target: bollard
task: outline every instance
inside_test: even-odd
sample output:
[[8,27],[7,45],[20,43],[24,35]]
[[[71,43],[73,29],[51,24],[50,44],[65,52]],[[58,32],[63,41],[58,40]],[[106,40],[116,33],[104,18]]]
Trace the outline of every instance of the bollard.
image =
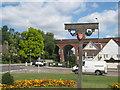
[[25,66],[27,66],[27,62],[25,62]]
[[30,67],[32,64],[32,62],[30,62]]

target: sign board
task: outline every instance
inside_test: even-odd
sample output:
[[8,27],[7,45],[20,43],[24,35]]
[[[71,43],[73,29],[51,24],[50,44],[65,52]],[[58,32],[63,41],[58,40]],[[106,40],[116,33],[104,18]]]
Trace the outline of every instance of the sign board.
[[67,23],[69,24],[64,24],[65,26],[65,30],[71,30],[69,29],[73,30],[71,29],[76,30],[74,29],[78,30],[76,31],[80,33],[81,31],[81,33],[86,31],[88,29],[92,29],[93,30],[98,29],[98,23]]

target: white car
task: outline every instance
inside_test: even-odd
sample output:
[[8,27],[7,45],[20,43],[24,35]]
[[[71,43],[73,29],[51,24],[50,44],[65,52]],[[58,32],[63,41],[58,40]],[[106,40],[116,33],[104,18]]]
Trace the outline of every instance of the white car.
[[[97,75],[107,74],[107,63],[104,61],[83,61],[82,72],[85,73],[95,73]],[[77,65],[73,67],[72,70],[76,75],[78,72],[78,65]]]
[[47,62],[45,62],[42,60],[38,60],[35,62],[35,66],[39,66],[37,65],[41,66],[45,66]]

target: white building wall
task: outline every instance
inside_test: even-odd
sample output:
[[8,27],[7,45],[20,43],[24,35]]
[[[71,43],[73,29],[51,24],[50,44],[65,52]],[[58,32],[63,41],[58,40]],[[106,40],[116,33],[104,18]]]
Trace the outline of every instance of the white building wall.
[[[110,58],[114,58],[116,60],[120,60],[120,53],[118,52],[120,49],[120,48],[117,43],[113,40],[111,39],[103,48],[95,57],[95,58],[92,59],[95,60],[110,60]],[[108,63],[108,68],[117,68],[119,63]],[[97,58],[100,57],[99,59]]]
[[114,58],[116,60],[120,60],[120,54],[97,54],[97,56],[92,60],[98,60],[98,55],[100,58],[99,60],[109,60],[110,58]]

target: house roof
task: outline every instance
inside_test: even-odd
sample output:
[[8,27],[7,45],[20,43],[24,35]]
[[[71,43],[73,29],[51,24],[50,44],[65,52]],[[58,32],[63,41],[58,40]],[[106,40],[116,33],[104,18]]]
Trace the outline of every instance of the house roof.
[[85,50],[98,50],[99,48],[91,41],[82,49]]
[[101,54],[119,54],[119,52],[118,52],[120,49],[119,45],[112,39],[103,47],[103,49],[98,53]]

